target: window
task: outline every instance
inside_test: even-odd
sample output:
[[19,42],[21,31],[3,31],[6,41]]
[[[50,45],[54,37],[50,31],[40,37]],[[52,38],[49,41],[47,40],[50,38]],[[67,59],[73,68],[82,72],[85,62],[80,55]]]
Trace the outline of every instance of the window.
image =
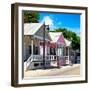
[[50,54],[52,55],[56,55],[55,48],[50,48]]
[[29,47],[29,53],[31,56],[31,44]]
[[35,53],[36,55],[40,53],[39,52],[38,47],[35,47]]
[[58,56],[63,56],[63,48],[61,47],[59,48],[58,49]]
[[33,52],[36,56],[37,55],[39,54],[39,49],[37,48],[40,48],[34,45]]
[[[39,47],[38,47],[34,45],[33,46],[33,54],[38,55],[39,53]],[[30,44],[29,49],[29,53],[31,56],[32,49]]]

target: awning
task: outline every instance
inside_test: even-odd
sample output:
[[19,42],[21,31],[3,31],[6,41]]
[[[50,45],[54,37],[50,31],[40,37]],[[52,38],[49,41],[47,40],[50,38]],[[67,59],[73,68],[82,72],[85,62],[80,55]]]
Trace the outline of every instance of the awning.
[[51,48],[56,48],[56,43],[44,42],[40,42],[40,45],[43,46],[43,44],[44,44]]
[[40,42],[40,45],[43,46],[44,44],[48,46],[50,46],[50,43],[48,42]]
[[56,43],[50,43],[50,47],[52,48],[56,48]]

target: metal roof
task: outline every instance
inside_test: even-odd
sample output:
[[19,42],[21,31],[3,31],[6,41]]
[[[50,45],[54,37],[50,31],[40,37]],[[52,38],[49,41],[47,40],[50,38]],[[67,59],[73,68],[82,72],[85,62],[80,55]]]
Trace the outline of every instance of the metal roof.
[[[62,34],[62,32],[49,32],[49,34],[52,40],[51,42],[57,42],[57,41]],[[68,40],[64,38],[66,46],[70,46],[71,45],[71,41]]]
[[[24,35],[34,35],[40,28],[43,24],[44,23],[25,23],[24,26]],[[49,32],[49,36],[50,36],[52,41],[50,42],[57,42],[57,41],[62,34],[62,32]],[[66,45],[66,46],[70,46],[71,43],[72,42],[64,38]]]
[[24,26],[24,35],[34,35],[40,28],[43,24],[44,23],[25,23]]

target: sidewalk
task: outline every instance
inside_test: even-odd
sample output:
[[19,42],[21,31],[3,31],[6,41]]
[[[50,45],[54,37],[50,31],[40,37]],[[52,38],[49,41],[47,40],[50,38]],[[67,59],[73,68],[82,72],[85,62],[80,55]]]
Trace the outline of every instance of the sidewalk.
[[33,70],[25,71],[24,73],[24,77],[32,77],[45,76],[51,76],[64,75],[80,75],[80,64],[75,64],[72,66],[63,66],[60,68],[47,69],[43,70],[44,69]]

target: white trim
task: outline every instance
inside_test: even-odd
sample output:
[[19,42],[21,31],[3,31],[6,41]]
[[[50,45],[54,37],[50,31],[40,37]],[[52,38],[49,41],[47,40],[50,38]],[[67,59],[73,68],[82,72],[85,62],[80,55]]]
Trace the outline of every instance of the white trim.
[[69,59],[69,46],[68,48],[68,61]]
[[33,40],[31,40],[31,52],[32,50],[31,54],[33,55]]
[[[42,37],[35,35],[34,36],[34,37],[39,39],[42,40],[43,40],[43,37]],[[45,38],[46,41],[50,41],[50,40]]]

